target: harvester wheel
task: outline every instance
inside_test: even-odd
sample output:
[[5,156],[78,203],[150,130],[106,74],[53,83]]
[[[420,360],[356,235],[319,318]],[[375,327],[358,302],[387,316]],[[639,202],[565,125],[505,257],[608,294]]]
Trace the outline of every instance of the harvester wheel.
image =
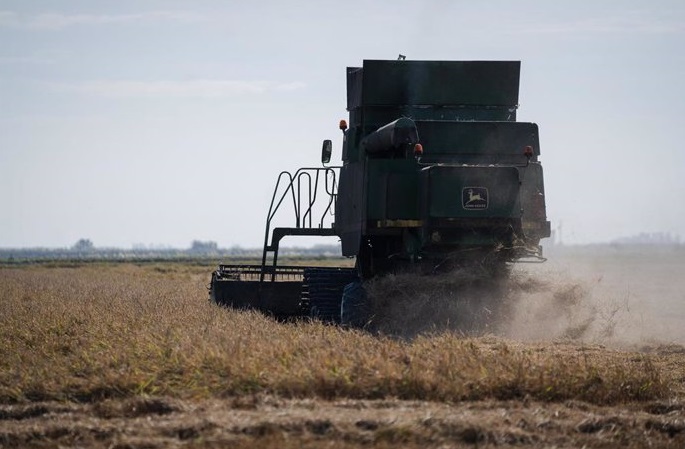
[[370,312],[366,292],[361,281],[355,281],[348,284],[344,287],[341,305],[341,325],[357,328],[363,328],[368,324],[370,317]]
[[341,301],[344,286],[357,277],[355,269],[339,268],[306,268],[304,274],[304,282],[303,284],[304,294],[308,299],[309,304],[310,316],[327,323],[338,323],[340,319]]

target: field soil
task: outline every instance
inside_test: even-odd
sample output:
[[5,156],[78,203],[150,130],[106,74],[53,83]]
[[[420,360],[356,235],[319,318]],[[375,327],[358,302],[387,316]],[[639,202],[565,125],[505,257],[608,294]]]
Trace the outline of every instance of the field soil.
[[643,448],[682,448],[685,443],[685,414],[682,403],[662,401],[607,407],[572,401],[553,403],[524,400],[506,401],[491,400],[443,403],[433,401],[284,399],[270,396],[248,396],[230,399],[181,400],[162,397],[103,401],[92,404],[61,403],[55,402],[0,407],[0,440],[3,447],[100,447],[104,448],[225,447],[329,447],[336,448],[359,447],[436,447]]
[[228,310],[208,303],[206,286],[212,267],[186,264],[62,264],[0,267],[0,448],[41,447],[163,448],[266,447],[384,447],[685,448],[685,304],[681,278],[685,268],[683,251],[556,249],[545,266],[517,266],[510,276],[493,284],[463,273],[453,280],[430,280],[419,285],[411,275],[389,278],[369,287],[376,315],[366,331],[342,329],[315,322],[278,323],[257,313]]

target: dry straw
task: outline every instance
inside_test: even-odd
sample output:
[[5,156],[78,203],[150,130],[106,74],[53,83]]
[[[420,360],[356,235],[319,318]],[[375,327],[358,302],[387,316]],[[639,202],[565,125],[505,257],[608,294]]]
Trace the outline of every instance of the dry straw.
[[[405,324],[377,324],[376,332],[347,330],[314,322],[282,324],[254,312],[237,312],[212,305],[206,299],[207,268],[178,265],[153,266],[115,265],[91,265],[74,268],[0,268],[0,402],[9,403],[45,400],[97,401],[103,398],[159,395],[186,398],[234,396],[258,392],[290,397],[349,398],[396,398],[441,401],[524,398],[553,401],[577,399],[604,404],[659,398],[669,395],[669,380],[648,355],[605,350],[599,347],[567,344],[523,344],[488,336],[472,337],[456,329],[423,327],[400,339],[377,331]],[[382,301],[402,300],[392,290]],[[418,307],[426,307],[426,298],[418,298]]]

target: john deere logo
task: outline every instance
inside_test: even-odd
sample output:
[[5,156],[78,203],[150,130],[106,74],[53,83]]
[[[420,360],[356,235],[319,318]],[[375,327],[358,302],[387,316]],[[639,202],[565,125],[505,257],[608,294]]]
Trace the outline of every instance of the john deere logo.
[[488,200],[488,192],[487,188],[481,187],[465,187],[462,191],[462,204],[464,209],[487,209],[489,201]]

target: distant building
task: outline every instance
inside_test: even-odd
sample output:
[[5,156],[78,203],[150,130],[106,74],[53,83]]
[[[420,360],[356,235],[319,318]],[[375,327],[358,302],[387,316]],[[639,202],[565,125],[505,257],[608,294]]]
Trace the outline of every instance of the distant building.
[[191,244],[190,253],[200,253],[202,254],[215,253],[218,251],[218,246],[216,242],[212,241],[202,241],[194,240]]

